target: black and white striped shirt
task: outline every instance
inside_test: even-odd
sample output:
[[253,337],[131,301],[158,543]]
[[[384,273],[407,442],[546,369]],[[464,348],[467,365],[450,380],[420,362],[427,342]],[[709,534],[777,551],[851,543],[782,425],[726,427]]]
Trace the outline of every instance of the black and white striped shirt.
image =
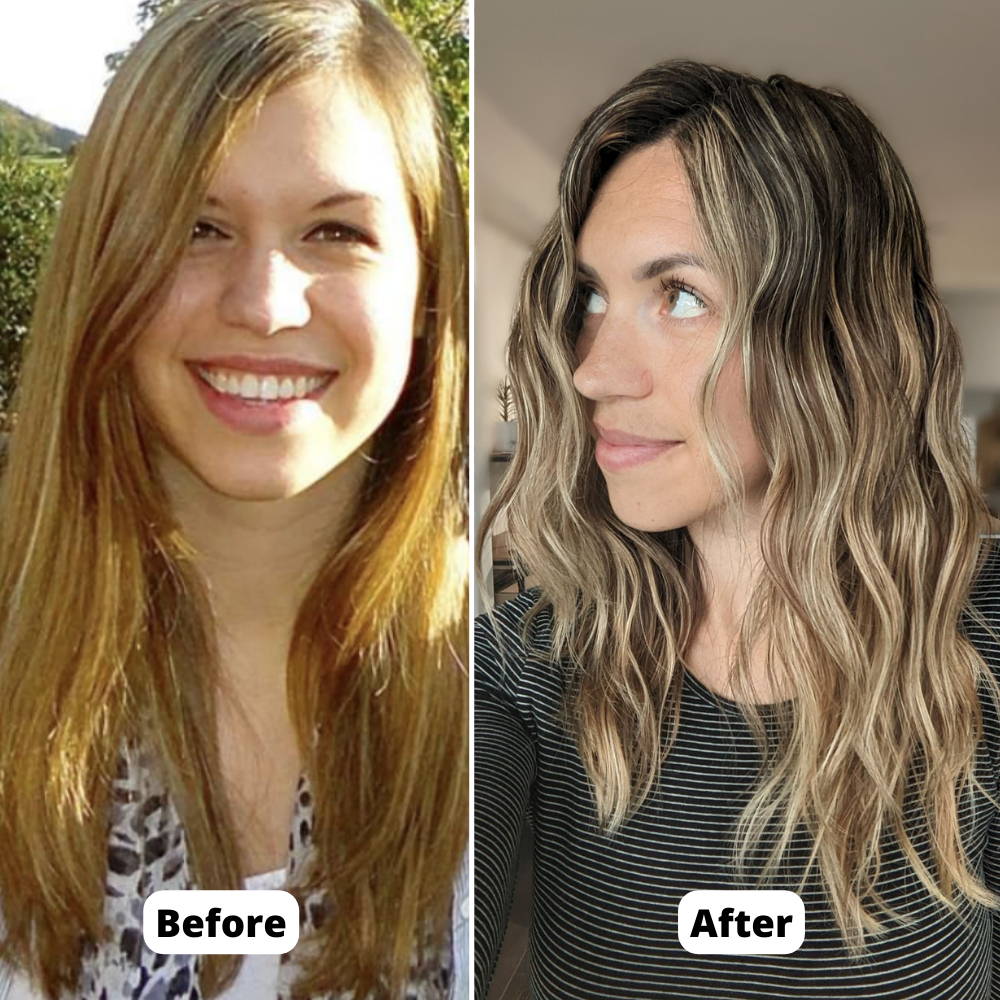
[[[966,925],[934,903],[892,845],[879,884],[886,901],[914,920],[908,927],[891,920],[889,933],[872,942],[863,962],[850,961],[817,881],[802,893],[807,921],[802,948],[789,955],[753,956],[692,955],[682,948],[677,937],[677,901],[691,889],[738,888],[726,863],[731,827],[746,803],[759,766],[759,753],[737,705],[714,694],[690,674],[685,674],[678,738],[647,801],[614,837],[598,831],[590,785],[575,745],[559,722],[564,680],[557,666],[526,654],[520,635],[522,618],[539,596],[534,590],[496,609],[497,631],[484,615],[475,622],[475,856],[476,998],[485,999],[509,912],[520,832],[526,816],[534,829],[534,892],[531,934],[531,997],[535,1000],[586,1000],[804,998],[811,1000],[1000,1000],[1000,970],[992,972],[1000,953],[1000,915],[967,902],[961,907]],[[971,863],[992,890],[1000,892],[1000,819],[995,808],[979,796],[974,817],[966,802],[961,826]],[[985,736],[977,757],[977,774],[992,794],[1000,787],[1000,720],[991,699],[983,695]],[[1000,555],[994,553],[975,584],[971,599],[1000,634]],[[1000,645],[967,618],[965,632],[990,665],[1000,674]],[[552,621],[546,612],[533,624],[533,642],[545,649]],[[792,865],[805,860],[805,833],[794,845]],[[926,836],[914,840],[925,859]]]

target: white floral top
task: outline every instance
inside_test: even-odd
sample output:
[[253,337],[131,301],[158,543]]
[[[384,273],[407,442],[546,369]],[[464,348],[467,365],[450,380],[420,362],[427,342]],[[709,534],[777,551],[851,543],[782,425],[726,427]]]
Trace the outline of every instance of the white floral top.
[[[183,826],[166,791],[158,785],[148,761],[134,752],[123,757],[113,787],[104,919],[113,932],[111,941],[85,951],[78,988],[65,1000],[200,1000],[198,977],[200,956],[155,954],[146,947],[142,937],[142,910],[145,899],[157,889],[195,889],[188,866]],[[404,1000],[466,1000],[468,996],[468,878],[465,861],[456,886],[451,943],[439,953],[415,955]],[[305,775],[298,784],[284,887],[294,892],[295,876],[309,856],[313,801]],[[281,956],[265,956],[243,972],[244,977],[271,976],[276,966],[275,1000],[292,1000],[292,988],[300,972],[293,950]],[[301,936],[317,929],[330,914],[324,897],[315,893],[299,899]],[[0,968],[0,1000],[43,1000],[26,979]],[[357,1000],[345,994],[325,994],[308,1000]],[[270,958],[271,973],[265,973]]]

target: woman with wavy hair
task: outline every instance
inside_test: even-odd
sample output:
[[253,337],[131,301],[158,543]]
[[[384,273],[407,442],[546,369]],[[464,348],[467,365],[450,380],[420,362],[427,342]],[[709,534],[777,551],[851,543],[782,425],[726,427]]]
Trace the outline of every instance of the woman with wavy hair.
[[[517,454],[484,524],[506,511],[511,548],[539,586],[476,622],[476,996],[485,998],[509,906],[519,831],[526,815],[534,827],[532,995],[540,1000],[653,997],[971,1000],[993,996],[991,936],[1000,887],[998,690],[1000,563],[988,553],[991,518],[976,482],[960,420],[959,341],[933,286],[924,226],[910,183],[887,141],[851,99],[777,75],[764,80],[693,62],[668,62],[645,71],[598,107],[581,126],[562,167],[557,211],[528,262],[507,354],[520,424]],[[789,955],[690,954],[679,942],[678,902],[692,889],[795,891],[805,905],[804,943]]]
[[[467,838],[466,673],[460,658],[467,629],[466,577],[462,567],[466,319],[464,206],[448,144],[421,58],[380,9],[366,0],[183,0],[150,30],[116,74],[73,169],[35,311],[0,501],[0,894],[2,957],[21,997],[447,997],[460,992],[461,908],[453,905]],[[234,889],[287,887],[301,903],[300,943],[285,956],[154,955],[142,941],[141,902],[157,889]]]

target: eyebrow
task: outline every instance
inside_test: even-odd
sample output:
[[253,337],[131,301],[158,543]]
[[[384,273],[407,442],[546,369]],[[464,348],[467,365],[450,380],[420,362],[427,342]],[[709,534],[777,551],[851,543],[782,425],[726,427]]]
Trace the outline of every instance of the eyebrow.
[[[697,255],[685,253],[677,253],[653,259],[633,270],[632,275],[633,280],[637,282],[650,280],[667,271],[683,266],[692,267],[707,271],[708,269],[703,259]],[[598,280],[598,274],[594,269],[582,262],[578,262],[578,271],[584,276],[594,280]]]
[[[377,195],[360,191],[343,191],[329,196],[316,203],[309,211],[317,211],[338,206],[345,203],[357,201],[366,201],[378,204],[382,201]],[[208,194],[205,199],[205,204],[210,207],[225,208],[226,204],[223,199]]]
[[652,279],[667,271],[678,267],[687,266],[707,270],[705,263],[700,257],[692,254],[675,254],[654,259],[634,270],[632,274],[634,281],[643,281]]

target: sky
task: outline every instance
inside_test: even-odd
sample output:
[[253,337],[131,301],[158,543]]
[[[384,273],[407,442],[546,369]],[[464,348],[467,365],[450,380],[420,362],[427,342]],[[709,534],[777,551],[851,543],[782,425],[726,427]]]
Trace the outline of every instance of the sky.
[[82,133],[87,131],[103,94],[107,73],[103,59],[109,53],[126,48],[139,34],[135,21],[139,0],[1,0],[0,5],[0,98],[52,123]]

